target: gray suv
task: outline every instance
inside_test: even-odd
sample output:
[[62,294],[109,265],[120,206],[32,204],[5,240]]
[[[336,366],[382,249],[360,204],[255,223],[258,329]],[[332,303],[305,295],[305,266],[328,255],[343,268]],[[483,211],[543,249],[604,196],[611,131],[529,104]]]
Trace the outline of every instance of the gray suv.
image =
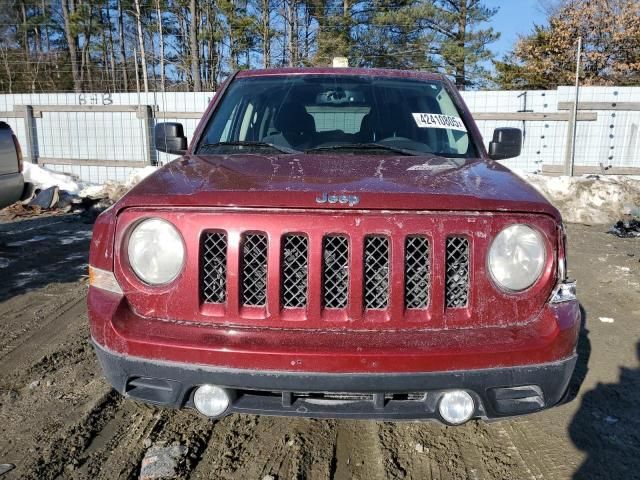
[[4,122],[0,122],[0,208],[3,208],[20,200],[22,196],[24,188],[24,181],[22,173],[22,156],[19,144],[9,125]]

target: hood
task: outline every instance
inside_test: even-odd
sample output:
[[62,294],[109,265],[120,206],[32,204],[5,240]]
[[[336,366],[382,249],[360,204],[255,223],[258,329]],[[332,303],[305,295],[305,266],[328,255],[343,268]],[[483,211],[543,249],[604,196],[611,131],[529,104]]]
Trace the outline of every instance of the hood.
[[467,160],[462,166],[453,163],[462,161],[428,156],[393,156],[329,154],[291,154],[271,156],[246,154],[248,155],[225,155],[187,156],[169,163],[137,185],[119,203],[119,209],[134,206],[249,207],[254,208],[320,208],[384,210],[505,211],[545,213],[560,218],[556,209],[529,184],[498,163],[479,159]]

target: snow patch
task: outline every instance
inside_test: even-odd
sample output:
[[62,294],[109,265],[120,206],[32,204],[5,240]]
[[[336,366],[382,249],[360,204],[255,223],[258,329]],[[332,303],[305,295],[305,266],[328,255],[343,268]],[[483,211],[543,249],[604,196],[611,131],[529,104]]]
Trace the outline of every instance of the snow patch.
[[39,270],[34,269],[30,269],[32,270],[29,270],[17,273],[17,276],[26,277],[34,277],[39,275]]
[[127,180],[128,181],[122,183],[118,182],[109,181],[102,185],[91,185],[84,188],[78,193],[79,196],[94,199],[107,198],[113,201],[117,201],[121,197],[129,190],[153,173],[158,170],[159,166],[147,166],[132,173]]
[[518,175],[527,181],[549,200],[561,213],[565,222],[572,223],[605,224],[617,221],[624,215],[637,214],[640,204],[640,176],[607,175],[560,176],[554,177],[528,173],[522,171],[512,170]]
[[73,194],[77,194],[81,189],[81,184],[77,182],[72,176],[67,174],[53,171],[39,166],[29,162],[24,162],[23,167],[23,174],[25,182],[28,182],[34,184],[36,188],[43,190],[54,186],[58,186],[60,190],[64,190]]
[[74,235],[68,236],[63,237],[58,240],[61,245],[68,245],[84,241],[90,239],[92,235],[92,231],[87,231],[83,232],[79,232]]
[[599,317],[599,320],[603,323],[614,323],[614,319],[609,317]]
[[22,246],[27,243],[42,242],[40,241],[46,240],[50,238],[49,236],[41,235],[37,235],[27,239],[15,242],[7,243],[6,246],[9,247],[18,247]]
[[139,183],[146,178],[158,170],[161,167],[155,166],[147,166],[134,172],[130,175],[126,185],[131,186],[131,187]]

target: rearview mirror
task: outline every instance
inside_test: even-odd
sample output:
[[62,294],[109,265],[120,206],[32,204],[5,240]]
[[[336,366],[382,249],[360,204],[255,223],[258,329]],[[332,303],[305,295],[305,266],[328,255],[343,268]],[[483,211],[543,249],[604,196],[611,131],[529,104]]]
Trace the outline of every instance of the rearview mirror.
[[498,128],[494,130],[493,139],[489,145],[489,158],[496,160],[501,160],[516,157],[520,155],[522,146],[522,133],[520,129],[516,128]]
[[184,134],[183,124],[170,122],[158,123],[155,127],[154,133],[156,149],[166,153],[180,155],[184,155],[187,150],[187,139]]

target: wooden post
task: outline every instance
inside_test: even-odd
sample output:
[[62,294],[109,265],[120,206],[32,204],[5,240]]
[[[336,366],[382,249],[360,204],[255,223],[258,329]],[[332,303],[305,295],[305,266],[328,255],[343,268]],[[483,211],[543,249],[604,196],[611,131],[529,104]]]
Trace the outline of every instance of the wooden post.
[[567,102],[571,104],[569,120],[567,122],[565,146],[564,167],[564,175],[572,175],[573,170],[574,148],[574,138],[575,140],[574,130],[577,118],[576,117],[577,113],[573,102]]
[[39,156],[37,137],[36,126],[34,116],[33,107],[30,105],[25,105],[23,106],[16,106],[15,109],[21,109],[24,120],[25,133],[27,142],[28,155],[28,159],[31,163],[38,164],[38,154]]

